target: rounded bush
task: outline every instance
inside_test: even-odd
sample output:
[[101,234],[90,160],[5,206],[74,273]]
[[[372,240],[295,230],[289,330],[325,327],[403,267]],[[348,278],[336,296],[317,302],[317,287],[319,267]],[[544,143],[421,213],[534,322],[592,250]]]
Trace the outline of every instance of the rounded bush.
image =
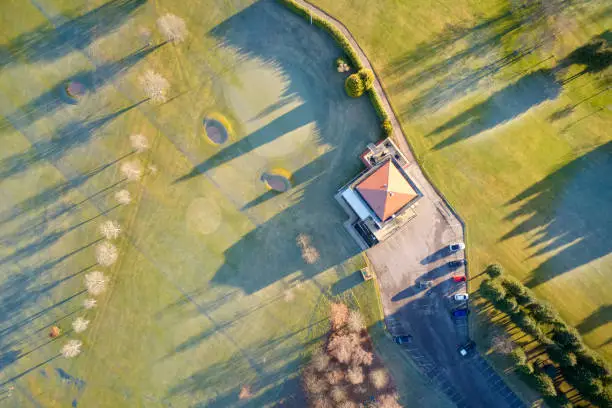
[[513,362],[516,366],[521,365],[525,365],[527,362],[527,357],[522,347],[516,347],[509,355]]
[[514,278],[510,277],[504,277],[500,280],[502,285],[510,295],[515,296],[523,294],[526,290],[525,286],[521,282]]
[[368,69],[360,69],[358,73],[359,77],[360,77],[363,84],[365,90],[369,90],[372,88],[374,81],[374,75],[372,71]]
[[528,307],[533,317],[540,322],[545,323],[551,323],[555,321],[558,317],[556,313],[552,308],[552,307],[545,303],[539,302],[535,302],[537,303],[533,303]]
[[536,389],[545,397],[553,397],[557,395],[557,391],[551,378],[546,375],[542,373],[537,374],[533,375],[533,382]]
[[495,278],[501,276],[503,273],[503,269],[501,265],[497,264],[492,264],[487,267],[485,271],[491,278]]
[[393,127],[390,120],[389,121],[388,119],[383,121],[381,126],[383,130],[384,136],[387,137],[391,136],[393,132]]
[[363,94],[365,90],[364,85],[361,78],[358,74],[352,74],[348,76],[345,82],[345,89],[348,95],[355,98],[359,97]]
[[487,280],[481,284],[479,290],[482,296],[488,300],[494,302],[498,302],[506,296],[506,291],[497,281]]

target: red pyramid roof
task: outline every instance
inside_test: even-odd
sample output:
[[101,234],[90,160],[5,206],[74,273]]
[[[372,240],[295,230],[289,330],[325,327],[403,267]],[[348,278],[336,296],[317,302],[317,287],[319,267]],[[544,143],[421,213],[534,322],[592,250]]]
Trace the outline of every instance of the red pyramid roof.
[[418,196],[418,195],[404,176],[396,166],[392,160],[388,160],[387,162],[377,169],[358,185],[356,189],[380,219],[384,222],[412,200]]

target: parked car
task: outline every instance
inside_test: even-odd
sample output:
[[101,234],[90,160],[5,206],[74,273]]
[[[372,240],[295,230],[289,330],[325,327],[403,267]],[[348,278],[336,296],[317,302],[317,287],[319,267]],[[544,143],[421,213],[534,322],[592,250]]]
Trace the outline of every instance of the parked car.
[[458,260],[453,260],[448,262],[448,266],[452,268],[457,268],[463,266],[467,264],[467,262],[465,259],[462,259]]
[[458,351],[461,356],[466,357],[475,347],[475,343],[472,341],[470,341],[464,345],[459,347]]
[[458,243],[454,243],[450,244],[448,248],[450,252],[457,252],[457,251],[465,249],[465,244],[462,242],[456,242]]
[[466,276],[464,275],[455,275],[452,277],[454,282],[465,282],[466,280]]
[[467,301],[469,296],[468,295],[467,293],[458,293],[454,295],[454,300],[457,301]]
[[468,313],[468,309],[466,308],[462,308],[460,309],[456,309],[452,311],[452,316],[456,318],[465,317],[467,317]]
[[400,345],[404,344],[411,343],[413,338],[412,335],[401,335],[399,336],[395,336],[394,339],[395,342]]

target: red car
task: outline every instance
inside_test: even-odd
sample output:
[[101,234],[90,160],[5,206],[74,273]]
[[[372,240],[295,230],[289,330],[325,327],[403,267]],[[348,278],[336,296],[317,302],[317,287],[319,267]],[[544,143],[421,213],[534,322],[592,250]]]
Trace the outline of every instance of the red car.
[[462,282],[466,281],[466,277],[463,275],[457,275],[453,276],[453,281],[456,282]]

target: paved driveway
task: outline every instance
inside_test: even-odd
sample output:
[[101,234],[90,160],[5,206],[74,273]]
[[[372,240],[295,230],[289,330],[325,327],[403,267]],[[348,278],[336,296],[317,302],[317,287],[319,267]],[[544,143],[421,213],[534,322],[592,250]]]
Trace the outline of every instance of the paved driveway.
[[460,357],[457,348],[469,340],[467,320],[452,320],[450,312],[455,308],[466,305],[452,299],[452,294],[466,291],[465,283],[456,283],[451,279],[454,274],[465,274],[465,267],[451,268],[446,264],[451,260],[464,258],[464,252],[450,253],[447,248],[450,243],[464,240],[461,224],[423,176],[419,168],[413,163],[407,172],[425,194],[416,207],[417,216],[388,240],[368,250],[367,254],[377,273],[380,285],[387,326],[391,334],[410,333],[415,339],[405,350],[428,377],[460,407],[524,407],[519,399],[512,393],[501,379],[477,353],[467,357]]

